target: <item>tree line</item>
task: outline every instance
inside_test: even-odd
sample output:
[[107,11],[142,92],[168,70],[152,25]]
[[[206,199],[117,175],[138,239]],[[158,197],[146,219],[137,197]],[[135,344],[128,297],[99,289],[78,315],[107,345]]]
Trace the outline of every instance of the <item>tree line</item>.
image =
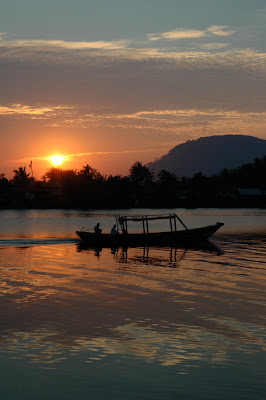
[[260,189],[262,194],[266,187],[266,157],[255,159],[254,163],[245,164],[235,169],[230,170],[224,169],[219,174],[208,177],[199,172],[190,177],[179,177],[169,171],[161,170],[157,176],[145,165],[138,161],[131,165],[128,176],[114,175],[104,175],[88,164],[80,170],[53,168],[48,169],[41,179],[37,180],[30,176],[25,167],[20,167],[14,170],[14,175],[9,181],[4,174],[0,174],[0,208],[76,208],[93,209],[98,208],[107,209],[141,207],[154,208],[205,207],[264,206],[264,196],[253,196],[253,198],[241,200],[237,193],[238,187],[255,187]]

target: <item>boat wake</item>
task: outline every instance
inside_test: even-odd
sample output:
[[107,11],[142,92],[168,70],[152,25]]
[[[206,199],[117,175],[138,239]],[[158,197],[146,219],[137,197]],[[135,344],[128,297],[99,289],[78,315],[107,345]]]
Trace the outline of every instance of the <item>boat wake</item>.
[[0,250],[1,248],[12,247],[24,247],[43,246],[49,245],[68,244],[75,243],[78,241],[74,238],[17,238],[13,239],[9,238],[11,239],[0,239]]

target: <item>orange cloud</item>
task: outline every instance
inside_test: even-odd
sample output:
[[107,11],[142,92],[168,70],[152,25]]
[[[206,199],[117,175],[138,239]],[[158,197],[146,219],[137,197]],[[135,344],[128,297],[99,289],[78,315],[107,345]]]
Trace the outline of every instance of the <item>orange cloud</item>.
[[223,37],[230,36],[236,32],[236,30],[228,30],[229,27],[225,25],[226,26],[218,25],[213,25],[206,29],[206,33],[209,33],[215,36],[221,36]]
[[228,30],[228,26],[216,25],[211,26],[205,30],[185,29],[174,29],[174,30],[158,34],[154,33],[146,35],[150,41],[165,40],[173,40],[186,39],[201,38],[209,35],[220,36],[226,37],[231,35],[237,31],[233,30]]
[[162,132],[177,129],[180,122],[184,122],[204,120],[213,123],[219,120],[242,121],[246,121],[247,125],[251,120],[255,125],[259,121],[266,121],[266,112],[258,112],[216,109],[197,109],[193,108],[189,109],[167,109],[141,110],[134,113],[108,113],[104,112],[94,113],[85,113],[76,107],[66,106],[49,106],[35,107],[27,105],[18,104],[14,104],[10,106],[0,106],[0,115],[15,117],[23,117],[33,119],[44,119],[49,126],[55,127],[100,128],[98,127],[117,128],[152,129],[152,131]]
[[10,104],[12,105],[2,106],[0,104],[0,115],[11,116],[21,116],[33,118],[38,118],[50,117],[56,115],[61,112],[64,112],[70,109],[72,107],[58,106],[45,106],[47,107],[39,106],[32,106],[20,104]]
[[106,41],[91,41],[93,42],[81,41],[77,42],[60,40],[36,40],[14,40],[13,41],[9,40],[2,43],[2,47],[19,48],[23,47],[24,48],[36,48],[49,50],[52,48],[57,48],[75,50],[89,49],[108,50],[118,49],[126,47],[129,42],[128,40]]
[[199,38],[207,35],[205,31],[188,29],[176,29],[171,31],[158,34],[148,34],[147,36],[149,40],[153,41],[165,39],[169,40],[173,40],[189,38]]

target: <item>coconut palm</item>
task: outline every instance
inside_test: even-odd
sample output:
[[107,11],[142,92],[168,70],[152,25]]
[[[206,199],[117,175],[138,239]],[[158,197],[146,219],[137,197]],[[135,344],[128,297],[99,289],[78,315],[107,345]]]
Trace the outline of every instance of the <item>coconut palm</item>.
[[29,182],[30,178],[29,179],[30,174],[26,172],[26,167],[24,166],[25,167],[20,167],[17,169],[13,170],[14,174],[15,174],[13,178],[13,182],[17,184],[25,184]]
[[89,165],[88,164],[83,167],[83,169],[78,174],[82,176],[87,178],[85,179],[89,182],[95,181],[93,182],[99,181],[103,181],[105,180],[104,176],[100,175],[102,174],[97,171],[97,170],[93,168]]
[[131,167],[129,171],[130,173],[130,178],[132,182],[133,183],[137,186],[141,187],[148,183],[151,183],[153,180],[153,174],[149,169],[149,168],[141,163],[142,162],[136,161]]

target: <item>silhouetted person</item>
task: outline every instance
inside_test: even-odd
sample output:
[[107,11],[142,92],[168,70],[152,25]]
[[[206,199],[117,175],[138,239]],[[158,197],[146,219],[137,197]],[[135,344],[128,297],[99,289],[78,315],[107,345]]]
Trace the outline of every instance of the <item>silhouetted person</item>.
[[97,224],[94,228],[94,232],[97,234],[101,234],[102,230],[102,229],[99,228],[100,224],[98,222]]
[[118,234],[118,231],[116,227],[116,225],[115,223],[111,230],[111,234],[114,235]]

